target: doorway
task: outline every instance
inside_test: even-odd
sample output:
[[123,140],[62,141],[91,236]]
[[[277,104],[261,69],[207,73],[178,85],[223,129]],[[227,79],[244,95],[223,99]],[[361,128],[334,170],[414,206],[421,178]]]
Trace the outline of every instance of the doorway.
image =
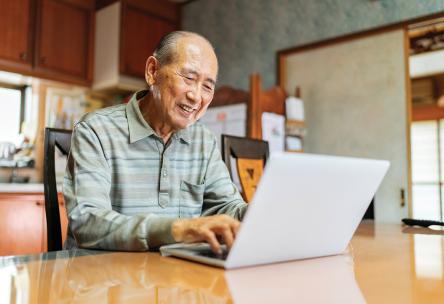
[[417,218],[443,221],[444,217],[444,17],[409,26],[408,33],[410,44],[410,53],[409,57],[411,88],[411,108],[412,118],[410,126],[411,134],[412,199],[411,217]]

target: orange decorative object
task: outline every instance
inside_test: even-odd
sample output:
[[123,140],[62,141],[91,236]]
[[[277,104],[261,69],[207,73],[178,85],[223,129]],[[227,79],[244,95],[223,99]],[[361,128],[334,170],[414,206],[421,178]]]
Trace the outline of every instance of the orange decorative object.
[[263,159],[246,159],[238,158],[237,161],[237,169],[243,192],[243,195],[246,202],[250,202],[252,199],[255,192],[261,176],[263,172],[264,163]]
[[217,120],[221,122],[225,121],[226,119],[226,112],[221,112],[217,114]]

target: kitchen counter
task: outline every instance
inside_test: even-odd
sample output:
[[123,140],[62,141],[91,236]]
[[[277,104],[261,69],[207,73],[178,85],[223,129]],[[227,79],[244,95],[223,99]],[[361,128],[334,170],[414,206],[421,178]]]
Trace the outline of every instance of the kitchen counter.
[[0,183],[0,193],[42,193],[44,192],[44,188],[43,183]]

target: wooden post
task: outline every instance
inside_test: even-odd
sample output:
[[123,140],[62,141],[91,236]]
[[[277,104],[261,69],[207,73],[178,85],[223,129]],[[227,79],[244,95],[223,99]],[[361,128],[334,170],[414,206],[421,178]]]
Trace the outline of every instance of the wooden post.
[[250,77],[250,98],[248,102],[247,109],[247,128],[248,132],[247,136],[251,138],[260,139],[262,138],[261,125],[261,112],[260,105],[261,83],[261,78],[259,74],[252,74]]
[[301,98],[301,91],[299,86],[297,86],[295,90],[295,97],[300,98]]

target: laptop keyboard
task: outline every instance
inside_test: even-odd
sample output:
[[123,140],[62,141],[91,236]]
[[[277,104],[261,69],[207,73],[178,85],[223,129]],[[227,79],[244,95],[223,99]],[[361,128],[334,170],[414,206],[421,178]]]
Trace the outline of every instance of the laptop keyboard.
[[226,260],[227,256],[228,256],[228,252],[227,250],[223,250],[222,254],[217,254],[210,250],[199,250],[199,251],[198,255],[208,257],[222,260]]

